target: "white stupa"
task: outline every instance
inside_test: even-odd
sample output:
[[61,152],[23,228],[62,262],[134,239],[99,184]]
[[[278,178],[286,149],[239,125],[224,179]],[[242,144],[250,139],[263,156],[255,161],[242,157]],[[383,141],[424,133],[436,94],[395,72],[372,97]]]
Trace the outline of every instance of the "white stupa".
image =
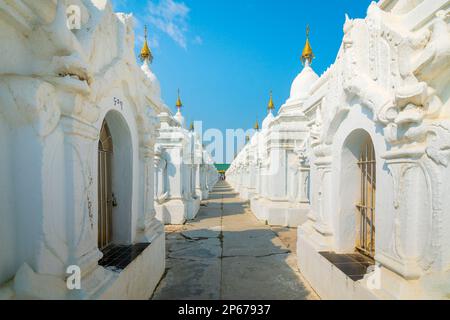
[[291,88],[289,101],[302,100],[307,98],[309,91],[311,87],[319,78],[319,77],[314,71],[311,67],[310,60],[306,58],[303,70],[297,75],[292,84]]
[[289,99],[286,102],[280,109],[280,113],[295,111],[294,109],[302,102],[308,98],[310,90],[312,86],[319,78],[311,66],[314,56],[311,45],[309,39],[309,26],[307,30],[306,42],[302,53],[301,60],[304,67],[294,80],[291,86],[290,95]]

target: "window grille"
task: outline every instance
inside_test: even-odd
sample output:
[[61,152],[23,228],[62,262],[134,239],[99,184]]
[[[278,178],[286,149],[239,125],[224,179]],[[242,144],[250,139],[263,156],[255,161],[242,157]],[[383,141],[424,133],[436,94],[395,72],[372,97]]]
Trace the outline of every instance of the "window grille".
[[361,173],[360,194],[360,200],[357,207],[359,222],[359,233],[357,237],[357,242],[356,246],[357,250],[364,254],[373,258],[375,254],[375,213],[376,179],[376,164],[374,147],[371,140],[369,138],[362,146],[358,164]]

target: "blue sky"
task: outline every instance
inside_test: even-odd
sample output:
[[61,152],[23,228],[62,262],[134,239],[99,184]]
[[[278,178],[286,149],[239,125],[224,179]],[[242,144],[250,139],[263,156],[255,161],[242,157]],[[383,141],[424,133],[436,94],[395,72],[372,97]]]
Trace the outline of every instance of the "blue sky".
[[188,124],[194,120],[203,120],[203,129],[216,128],[223,131],[228,128],[251,128],[258,117],[260,123],[265,116],[269,92],[272,89],[277,110],[289,96],[291,83],[302,67],[299,57],[305,42],[305,28],[308,23],[311,29],[310,40],[316,57],[312,66],[320,76],[334,61],[343,36],[342,28],[346,12],[352,18],[364,18],[371,0],[324,0],[320,1],[288,0],[112,0],[116,11],[133,13],[136,19],[136,53],[142,45],[144,23],[148,25],[151,48],[154,56],[153,70],[161,82],[163,100],[174,110],[177,88],[180,88],[184,107],[183,112]]

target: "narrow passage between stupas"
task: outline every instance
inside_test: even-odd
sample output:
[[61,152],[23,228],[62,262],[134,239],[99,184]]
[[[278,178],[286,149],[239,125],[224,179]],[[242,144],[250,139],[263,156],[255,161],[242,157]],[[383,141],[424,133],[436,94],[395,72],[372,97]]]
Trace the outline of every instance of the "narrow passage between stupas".
[[151,299],[261,299],[265,300],[286,299],[317,299],[317,297],[303,280],[297,268],[295,249],[296,229],[270,227],[259,221],[252,214],[247,203],[239,199],[228,183],[222,181],[217,184],[208,201],[203,202],[197,218],[181,226],[166,226],[167,265],[165,274]]

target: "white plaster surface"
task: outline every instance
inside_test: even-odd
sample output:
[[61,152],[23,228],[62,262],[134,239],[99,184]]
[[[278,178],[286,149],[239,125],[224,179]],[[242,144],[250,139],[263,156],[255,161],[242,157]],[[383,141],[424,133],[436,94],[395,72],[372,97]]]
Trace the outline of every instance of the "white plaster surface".
[[[155,200],[160,201],[165,195],[157,192],[171,183],[181,185],[176,196],[186,202],[190,217],[194,217],[200,202],[194,190],[205,192],[217,182],[217,174],[208,155],[204,156],[195,135],[179,126],[160,96],[160,85],[147,60],[139,67],[134,51],[135,38],[132,15],[113,12],[111,1],[49,0],[34,1],[16,0],[0,7],[0,33],[2,40],[0,70],[0,205],[0,298],[68,299],[112,298],[123,299],[148,299],[164,271],[165,262],[163,225],[156,219]],[[141,256],[120,273],[115,273],[97,265],[103,254],[98,250],[98,154],[99,134],[104,121],[108,123],[113,143],[112,188],[118,204],[113,210],[113,243],[130,245],[143,242],[151,243]],[[166,162],[170,172],[179,162],[183,168],[174,180],[155,185],[155,164],[159,159],[154,148],[164,130],[164,122],[177,127],[181,136],[176,138],[184,158],[177,162]],[[81,268],[83,289],[75,292],[65,290],[66,267],[76,265]],[[68,29],[66,11],[71,4],[80,8],[80,29]],[[204,167],[196,185],[193,174],[197,168],[194,163]]]
[[[365,19],[352,19],[346,16],[343,41],[335,62],[319,78],[313,73],[314,66],[307,63],[292,85],[290,97],[275,117],[270,114],[264,121],[262,128],[236,157],[227,173],[228,182],[243,196],[247,196],[248,190],[256,190],[250,200],[252,210],[257,218],[275,225],[289,225],[287,218],[292,205],[302,209],[292,215],[292,223],[299,223],[299,268],[323,298],[353,299],[358,298],[407,299],[448,299],[450,292],[450,221],[449,217],[450,167],[450,111],[449,106],[450,52],[449,19],[450,2],[446,0],[400,1],[384,0],[370,5]],[[358,283],[349,283],[335,267],[320,256],[319,251],[350,253],[355,251],[358,228],[356,205],[360,197],[360,170],[357,164],[361,145],[368,138],[374,144],[376,165],[375,240],[375,264],[380,267],[382,280],[380,289],[368,289]],[[246,178],[253,169],[256,174],[255,180]]]

